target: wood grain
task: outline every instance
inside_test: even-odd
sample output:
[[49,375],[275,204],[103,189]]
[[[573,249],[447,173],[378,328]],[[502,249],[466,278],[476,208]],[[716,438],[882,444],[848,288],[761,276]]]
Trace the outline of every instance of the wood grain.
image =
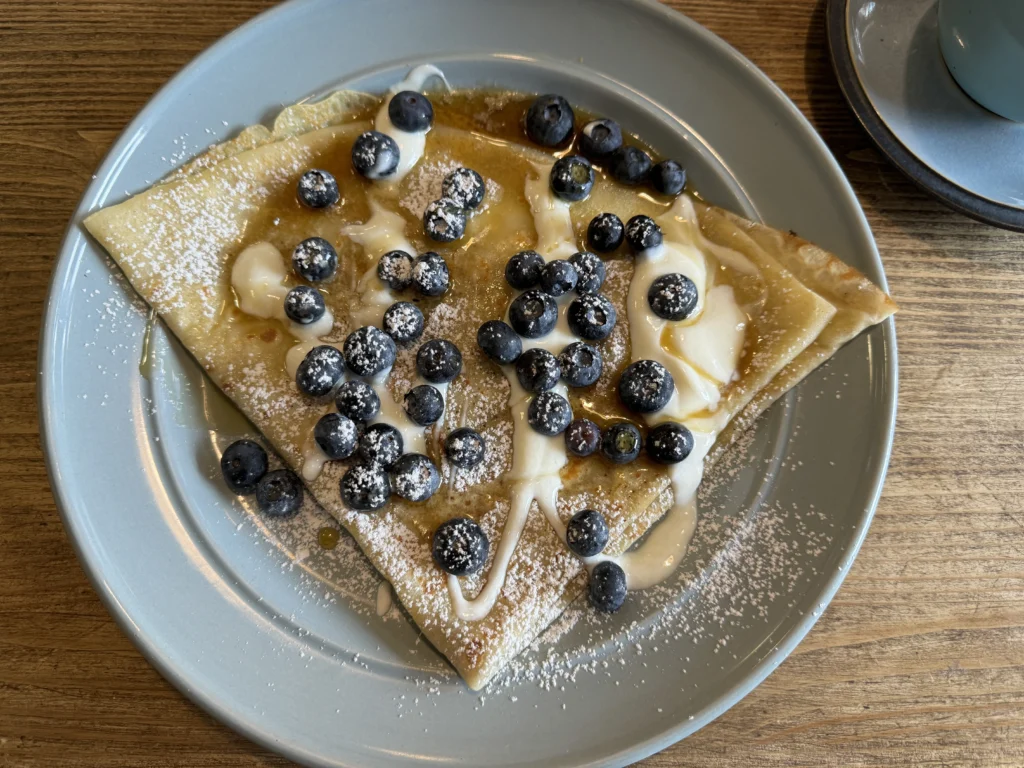
[[[1023,765],[1024,757],[1024,384],[1024,237],[1002,232],[950,212],[919,191],[876,153],[843,101],[827,61],[822,4],[811,0],[677,0],[671,4],[711,28],[747,55],[790,95],[821,132],[853,183],[877,237],[894,295],[902,306],[898,327],[901,364],[898,430],[885,494],[862,552],[835,601],[800,648],[757,690],[711,726],[647,761],[650,766],[744,766]],[[165,683],[112,623],[78,566],[54,507],[42,459],[36,415],[36,345],[50,272],[66,222],[100,158],[127,121],[190,57],[268,5],[266,0],[153,0],[149,2],[0,0],[0,325],[0,669],[0,766],[238,766],[286,764],[211,720]]]

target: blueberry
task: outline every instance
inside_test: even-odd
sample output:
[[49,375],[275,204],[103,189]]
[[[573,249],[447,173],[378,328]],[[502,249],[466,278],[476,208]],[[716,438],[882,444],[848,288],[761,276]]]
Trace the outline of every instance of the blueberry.
[[556,160],[552,167],[550,177],[550,186],[555,196],[562,200],[570,202],[576,202],[584,200],[591,194],[595,181],[595,172],[589,161],[582,157],[574,155],[570,155]]
[[427,252],[415,258],[412,275],[412,282],[417,291],[426,296],[434,297],[442,295],[448,290],[450,281],[450,274],[447,264],[443,258],[434,252]]
[[220,462],[221,469],[226,483],[233,492],[239,495],[248,495],[254,493],[258,483],[268,470],[268,457],[265,450],[257,443],[251,440],[243,439],[235,442],[228,446],[223,453]]
[[423,378],[432,383],[446,383],[452,381],[461,371],[463,362],[461,353],[456,345],[450,341],[443,339],[434,339],[423,344],[419,349],[416,356],[416,364],[417,370]]
[[659,277],[651,284],[647,296],[648,302],[655,315],[664,319],[678,321],[687,319],[697,307],[699,296],[697,287],[690,279],[679,273],[671,273]]
[[402,435],[394,426],[384,423],[376,423],[366,427],[358,441],[358,449],[360,457],[368,464],[378,465],[386,469],[390,468],[402,455],[404,446]]
[[303,501],[304,493],[302,483],[293,471],[286,469],[281,469],[266,473],[256,486],[256,499],[259,509],[268,516],[283,518],[294,516],[300,509]]
[[541,272],[541,289],[550,296],[559,297],[575,289],[577,285],[578,277],[575,266],[567,260],[558,259],[547,263]]
[[404,397],[404,407],[410,419],[418,425],[427,426],[435,423],[444,415],[445,403],[442,394],[436,387],[428,384],[423,384],[412,388]]
[[575,289],[579,294],[595,294],[599,292],[604,283],[606,276],[606,267],[603,261],[595,254],[588,251],[582,251],[574,254],[569,260],[576,270],[577,278]]
[[609,337],[616,323],[617,315],[615,308],[607,298],[600,294],[585,294],[574,300],[569,306],[567,313],[567,319],[570,329],[575,335],[590,341],[599,341]]
[[632,251],[636,253],[663,244],[663,235],[660,227],[653,219],[644,215],[636,215],[629,219],[625,228],[625,237]]
[[516,361],[522,352],[522,342],[517,333],[505,322],[498,320],[490,320],[481,325],[477,334],[477,342],[484,353],[491,359],[500,364],[507,364]]
[[422,311],[414,304],[405,301],[392,304],[384,313],[382,325],[385,332],[398,344],[407,344],[415,341],[422,335],[424,327],[424,317]]
[[690,454],[694,447],[694,439],[691,431],[684,425],[672,422],[666,422],[654,427],[647,436],[646,445],[648,455],[655,461],[662,464],[674,464],[684,461]]
[[527,135],[533,141],[543,146],[552,147],[562,144],[567,140],[574,128],[574,113],[567,100],[555,94],[547,94],[538,97],[527,111],[525,122]]
[[675,196],[682,192],[686,184],[687,177],[686,172],[678,162],[669,159],[657,163],[652,169],[650,175],[650,181],[655,190],[663,195]]
[[553,298],[537,289],[531,289],[521,294],[512,301],[509,308],[509,318],[511,325],[521,336],[532,339],[542,337],[551,331],[556,326],[558,315],[558,308]]
[[331,393],[341,380],[345,368],[342,353],[334,347],[329,345],[320,345],[309,351],[298,367],[296,373],[296,384],[301,393],[314,397],[323,397]]
[[593,421],[583,418],[572,420],[565,432],[566,449],[572,456],[583,457],[590,456],[599,449],[601,441],[601,430]]
[[340,481],[340,492],[344,504],[351,509],[361,512],[368,512],[382,508],[387,502],[391,492],[390,480],[387,473],[381,466],[373,464],[358,464],[349,468]]
[[590,509],[584,509],[575,513],[568,522],[566,529],[566,544],[571,551],[581,557],[592,557],[601,553],[607,545],[609,538],[609,529],[604,517],[600,512]]
[[346,339],[343,346],[345,361],[352,372],[359,376],[373,376],[387,370],[394,364],[397,352],[394,340],[384,332],[374,326],[364,326],[352,332]]
[[526,250],[518,253],[511,257],[505,266],[505,277],[510,286],[518,290],[527,290],[537,285],[540,281],[545,262],[542,256],[533,250]]
[[357,440],[357,428],[355,423],[346,416],[336,413],[328,413],[319,419],[314,428],[314,438],[317,444],[330,459],[336,460],[348,458],[355,451]]
[[441,479],[439,471],[430,458],[422,454],[408,453],[399,458],[390,471],[390,483],[394,492],[403,499],[414,502],[420,502],[425,501],[435,494],[440,486]]
[[674,381],[670,372],[659,362],[652,360],[640,360],[629,365],[621,374],[618,385],[619,396],[627,408],[634,412],[643,414],[655,412],[666,406],[674,391]]
[[433,240],[439,242],[451,242],[460,238],[464,234],[466,223],[466,215],[464,209],[454,201],[446,198],[441,198],[430,203],[426,206],[423,216],[423,225],[425,234]]
[[482,462],[485,456],[485,441],[480,433],[470,427],[463,427],[452,432],[445,438],[445,454],[449,461],[457,467],[467,469],[476,466]]
[[548,390],[538,395],[531,400],[527,413],[527,421],[534,430],[545,436],[555,436],[565,431],[573,417],[571,406],[567,400],[559,394]]
[[582,128],[579,139],[579,145],[581,153],[594,162],[598,162],[606,158],[614,151],[622,147],[623,139],[621,128],[616,121],[605,118],[589,122]]
[[326,310],[326,306],[322,294],[315,288],[304,285],[300,285],[291,289],[286,295],[284,303],[285,314],[293,322],[304,325],[312,323],[322,318]]
[[451,200],[463,208],[469,210],[477,208],[483,201],[485,194],[485,184],[480,174],[470,168],[460,167],[447,174],[443,180],[441,189],[443,197]]
[[588,226],[587,233],[588,242],[595,251],[603,253],[614,251],[622,244],[624,237],[624,228],[621,219],[613,213],[605,212],[594,217]]
[[302,174],[297,185],[297,193],[300,201],[308,207],[315,209],[321,209],[334,204],[341,198],[337,182],[333,175],[324,170],[312,169]]
[[292,255],[292,264],[294,271],[307,282],[318,282],[330,279],[335,274],[338,264],[338,258],[337,253],[331,243],[321,237],[312,237],[300,242],[295,248]]
[[382,282],[393,290],[398,291],[404,290],[412,284],[413,260],[412,256],[404,251],[398,250],[393,250],[382,255],[378,261],[377,272],[378,277]]
[[482,569],[487,559],[489,548],[489,542],[486,535],[479,525],[471,519],[462,517],[451,519],[441,524],[435,531],[432,542],[432,552],[435,563],[444,571],[455,576],[463,576],[475,573]]
[[532,348],[524,352],[515,363],[517,378],[520,384],[526,392],[537,393],[546,391],[554,387],[558,382],[561,373],[558,361],[553,354],[542,348]]
[[589,599],[594,608],[605,613],[613,613],[619,610],[624,603],[627,593],[626,577],[622,568],[608,559],[597,564],[591,572],[589,586]]
[[390,136],[375,130],[371,130],[360,135],[354,142],[351,155],[353,166],[359,174],[371,180],[379,180],[393,175],[399,163],[400,153],[398,145]]
[[652,165],[651,157],[644,151],[632,146],[623,146],[611,153],[608,159],[607,169],[618,182],[629,185],[636,185],[645,181],[649,175]]
[[643,443],[639,429],[634,424],[627,422],[621,422],[612,425],[603,432],[601,440],[601,452],[609,460],[616,464],[624,464],[635,460],[639,455]]
[[376,417],[380,411],[381,403],[378,395],[368,383],[361,381],[356,380],[346,382],[340,387],[335,399],[335,403],[339,413],[354,421],[361,422],[366,422]]
[[569,386],[578,388],[590,386],[598,380],[602,372],[603,364],[601,353],[592,345],[582,342],[574,342],[563,349],[558,358],[561,376]]
[[432,123],[434,114],[431,103],[427,97],[415,91],[406,90],[396,94],[391,98],[388,108],[388,115],[393,125],[401,131],[412,132],[422,132],[429,128]]

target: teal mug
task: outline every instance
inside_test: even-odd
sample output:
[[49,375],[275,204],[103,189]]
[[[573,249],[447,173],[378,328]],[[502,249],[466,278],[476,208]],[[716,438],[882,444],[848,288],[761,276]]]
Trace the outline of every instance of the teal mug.
[[978,103],[991,111],[1014,121],[1024,122],[1024,0],[939,0],[938,23],[941,51],[949,71],[963,90]]

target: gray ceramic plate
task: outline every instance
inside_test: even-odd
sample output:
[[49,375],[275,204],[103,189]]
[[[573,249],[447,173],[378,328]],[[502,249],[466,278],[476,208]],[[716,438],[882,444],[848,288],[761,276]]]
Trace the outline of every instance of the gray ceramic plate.
[[293,523],[268,529],[216,482],[216,446],[247,428],[158,324],[150,348],[157,361],[148,379],[138,373],[146,319],[116,271],[78,226],[85,213],[147,187],[185,157],[290,103],[338,84],[382,88],[415,62],[439,63],[454,82],[563,92],[571,101],[614,116],[689,167],[694,182],[709,198],[815,240],[885,284],[880,260],[857,200],[830,153],[796,108],[754,66],[701,27],[651,2],[616,0],[522,0],[515,2],[380,0],[368,3],[303,0],[285,4],[249,23],[198,58],[158,94],[121,136],[81,201],[56,269],[42,340],[40,385],[44,436],[54,490],[81,560],[114,617],[153,664],[193,700],[250,738],[301,762],[320,765],[509,764],[621,764],[655,752],[706,724],[753,688],[794,648],[836,590],[864,537],[881,488],[890,448],[896,397],[896,345],[891,322],[860,337],[763,419],[742,458],[711,479],[698,536],[676,580],[604,621],[586,615],[558,642],[528,655],[518,668],[554,653],[559,662],[537,677],[506,681],[480,696],[469,692],[399,613],[381,620],[372,608],[377,579],[346,545],[322,553],[311,539],[321,521],[312,510]]

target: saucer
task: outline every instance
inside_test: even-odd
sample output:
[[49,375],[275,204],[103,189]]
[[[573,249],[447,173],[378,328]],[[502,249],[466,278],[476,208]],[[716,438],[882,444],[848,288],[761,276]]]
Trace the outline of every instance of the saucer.
[[830,0],[827,9],[827,30],[833,64],[843,93],[865,129],[884,154],[916,183],[956,210],[981,221],[1007,229],[1024,231],[1024,123],[1016,123],[986,110],[962,91],[947,69],[940,51],[937,24],[938,0]]

